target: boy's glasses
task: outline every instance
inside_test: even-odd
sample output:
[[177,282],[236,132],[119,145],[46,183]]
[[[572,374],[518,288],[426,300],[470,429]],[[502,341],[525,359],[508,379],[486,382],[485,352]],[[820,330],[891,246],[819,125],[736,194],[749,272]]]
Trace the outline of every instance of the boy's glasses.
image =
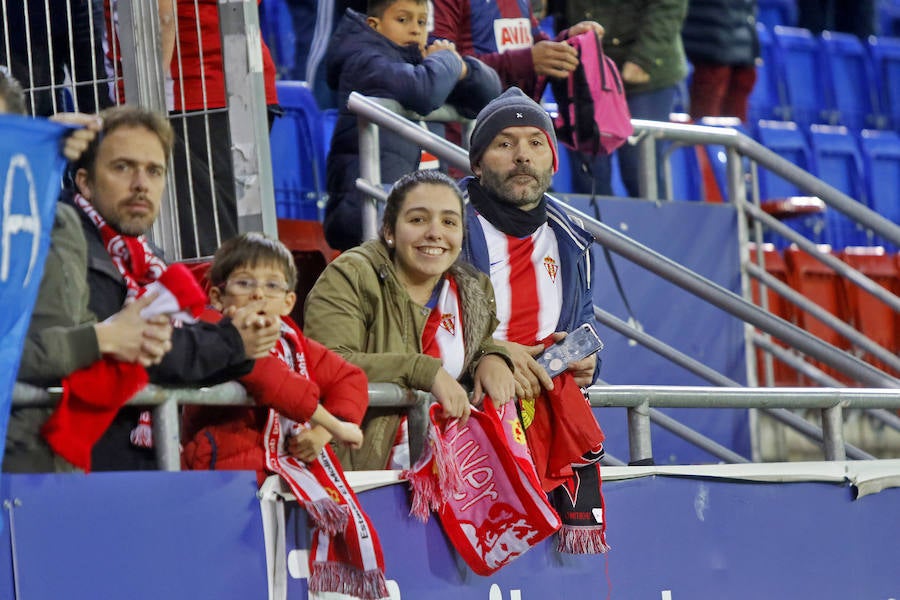
[[286,284],[274,281],[265,281],[263,282],[252,279],[239,278],[226,281],[225,286],[226,291],[235,296],[244,296],[249,295],[260,288],[264,297],[276,298],[284,294],[289,290]]

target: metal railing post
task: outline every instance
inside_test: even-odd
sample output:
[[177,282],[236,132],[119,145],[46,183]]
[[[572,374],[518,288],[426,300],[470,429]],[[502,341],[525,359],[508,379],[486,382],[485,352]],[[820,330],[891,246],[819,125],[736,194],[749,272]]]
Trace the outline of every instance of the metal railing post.
[[847,456],[845,446],[843,431],[843,413],[841,404],[838,403],[833,406],[821,410],[822,420],[823,442],[824,458],[828,461],[841,461],[846,460]]
[[153,441],[158,465],[161,470],[168,471],[180,471],[180,424],[178,403],[176,398],[168,396],[163,402],[153,408]]
[[231,143],[231,154],[234,171],[237,205],[238,227],[241,232],[260,231],[277,236],[277,229],[266,101],[258,7],[255,0],[219,0],[219,16]]
[[629,437],[630,464],[641,464],[652,463],[653,459],[650,424],[651,426],[649,400],[645,399],[635,406],[628,408],[627,413]]
[[659,197],[657,168],[656,139],[652,134],[646,134],[638,137],[639,169],[639,180],[638,178],[639,192],[641,198],[657,201]]
[[[377,125],[363,116],[358,116],[360,178],[366,180],[374,186],[381,186],[380,154],[379,130]],[[362,207],[362,237],[363,241],[378,238],[377,207],[377,202],[374,197],[365,195]]]

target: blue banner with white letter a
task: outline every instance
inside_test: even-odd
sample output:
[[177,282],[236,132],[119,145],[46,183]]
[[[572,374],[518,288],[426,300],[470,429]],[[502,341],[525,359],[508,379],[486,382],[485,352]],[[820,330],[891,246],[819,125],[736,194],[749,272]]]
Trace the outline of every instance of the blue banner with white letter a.
[[[41,280],[54,218],[56,201],[59,195],[61,176],[65,162],[59,151],[61,138],[68,128],[42,120],[10,115],[0,115],[0,440],[5,440],[12,394],[23,345]],[[0,445],[0,462],[3,457],[4,445]]]

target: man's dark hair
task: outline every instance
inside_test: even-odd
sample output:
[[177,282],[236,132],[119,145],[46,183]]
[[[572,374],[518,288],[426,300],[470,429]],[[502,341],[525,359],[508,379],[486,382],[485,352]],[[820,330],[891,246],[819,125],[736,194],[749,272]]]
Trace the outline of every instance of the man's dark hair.
[[[382,18],[385,10],[399,0],[368,0],[367,5],[366,13],[368,17]],[[428,0],[411,0],[417,4],[426,4]]]
[[25,96],[22,88],[18,81],[11,75],[6,67],[0,67],[0,97],[6,105],[6,112],[10,114],[17,114],[22,115],[26,114]]
[[442,185],[451,189],[459,200],[460,206],[460,214],[464,216],[464,202],[461,191],[455,181],[449,175],[437,170],[429,169],[414,171],[403,176],[394,183],[386,201],[380,236],[381,240],[385,243],[385,231],[394,233],[401,208],[409,192],[420,185]]
[[120,127],[143,127],[156,135],[162,146],[167,159],[170,155],[174,142],[174,132],[167,118],[161,114],[154,111],[131,105],[121,105],[105,109],[100,113],[103,123],[102,131],[91,143],[73,167],[73,173],[84,168],[92,179],[98,150],[103,138]]
[[287,284],[290,290],[294,290],[297,283],[297,271],[293,256],[286,246],[277,239],[260,232],[246,232],[224,242],[215,253],[212,264],[207,274],[210,284],[215,287],[223,285],[234,271],[241,267],[251,267],[274,264],[283,272]]

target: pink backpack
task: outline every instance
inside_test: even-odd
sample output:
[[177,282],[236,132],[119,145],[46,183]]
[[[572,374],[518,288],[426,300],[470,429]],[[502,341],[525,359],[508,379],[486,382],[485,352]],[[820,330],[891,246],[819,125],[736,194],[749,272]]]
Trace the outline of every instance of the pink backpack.
[[623,144],[633,131],[621,76],[614,62],[604,54],[600,39],[594,31],[587,31],[566,41],[578,51],[580,61],[578,67],[565,79],[550,78],[550,85],[558,107],[558,114],[554,123],[559,142],[572,149],[592,155],[610,154]]

